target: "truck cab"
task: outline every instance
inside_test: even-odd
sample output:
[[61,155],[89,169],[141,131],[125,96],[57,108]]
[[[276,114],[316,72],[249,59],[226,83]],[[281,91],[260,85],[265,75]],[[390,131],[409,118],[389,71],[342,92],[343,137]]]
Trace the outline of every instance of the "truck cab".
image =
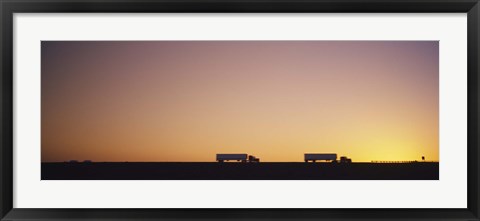
[[347,156],[341,156],[340,159],[340,163],[350,163],[353,161],[351,159],[346,157]]

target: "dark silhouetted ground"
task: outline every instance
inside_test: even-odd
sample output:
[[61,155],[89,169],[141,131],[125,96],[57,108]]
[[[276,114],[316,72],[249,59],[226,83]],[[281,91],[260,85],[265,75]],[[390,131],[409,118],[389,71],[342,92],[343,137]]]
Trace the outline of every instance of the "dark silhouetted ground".
[[141,162],[109,163],[42,163],[41,180],[439,180],[439,163],[361,163],[343,164],[321,163],[218,163],[211,162],[201,163],[146,163]]

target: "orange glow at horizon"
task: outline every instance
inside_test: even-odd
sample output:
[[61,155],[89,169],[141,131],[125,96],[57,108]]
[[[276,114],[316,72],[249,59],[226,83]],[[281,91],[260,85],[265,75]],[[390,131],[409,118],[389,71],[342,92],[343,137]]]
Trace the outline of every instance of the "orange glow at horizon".
[[254,155],[264,162],[303,162],[303,153],[334,153],[351,158],[355,162],[420,160],[423,155],[427,161],[439,161],[439,43],[435,41],[221,41],[73,42],[42,41],[42,47],[41,142],[42,162],[53,162],[66,160],[176,162],[213,162],[217,153],[245,153]]

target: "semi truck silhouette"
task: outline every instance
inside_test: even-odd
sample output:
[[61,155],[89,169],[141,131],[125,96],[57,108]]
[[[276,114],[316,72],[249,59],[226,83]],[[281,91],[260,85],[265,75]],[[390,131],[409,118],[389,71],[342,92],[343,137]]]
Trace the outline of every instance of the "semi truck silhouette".
[[305,152],[304,157],[305,162],[311,162],[315,163],[317,161],[323,161],[335,163],[339,162],[342,163],[351,163],[352,161],[351,159],[346,157],[347,156],[342,156],[338,162],[337,159],[337,154],[333,153],[306,153]]
[[248,162],[256,162],[256,163],[260,162],[260,159],[255,157],[256,156],[245,154],[217,154],[216,157],[216,161],[222,163],[226,161],[236,161],[245,163]]

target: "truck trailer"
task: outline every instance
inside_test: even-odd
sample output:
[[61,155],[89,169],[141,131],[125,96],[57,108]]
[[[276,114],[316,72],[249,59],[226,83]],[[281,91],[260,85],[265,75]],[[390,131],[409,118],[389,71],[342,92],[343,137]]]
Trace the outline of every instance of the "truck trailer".
[[337,154],[327,153],[307,153],[304,155],[305,161],[305,162],[309,162],[309,161],[313,162],[320,161],[332,161],[330,162],[336,161],[337,157]]

